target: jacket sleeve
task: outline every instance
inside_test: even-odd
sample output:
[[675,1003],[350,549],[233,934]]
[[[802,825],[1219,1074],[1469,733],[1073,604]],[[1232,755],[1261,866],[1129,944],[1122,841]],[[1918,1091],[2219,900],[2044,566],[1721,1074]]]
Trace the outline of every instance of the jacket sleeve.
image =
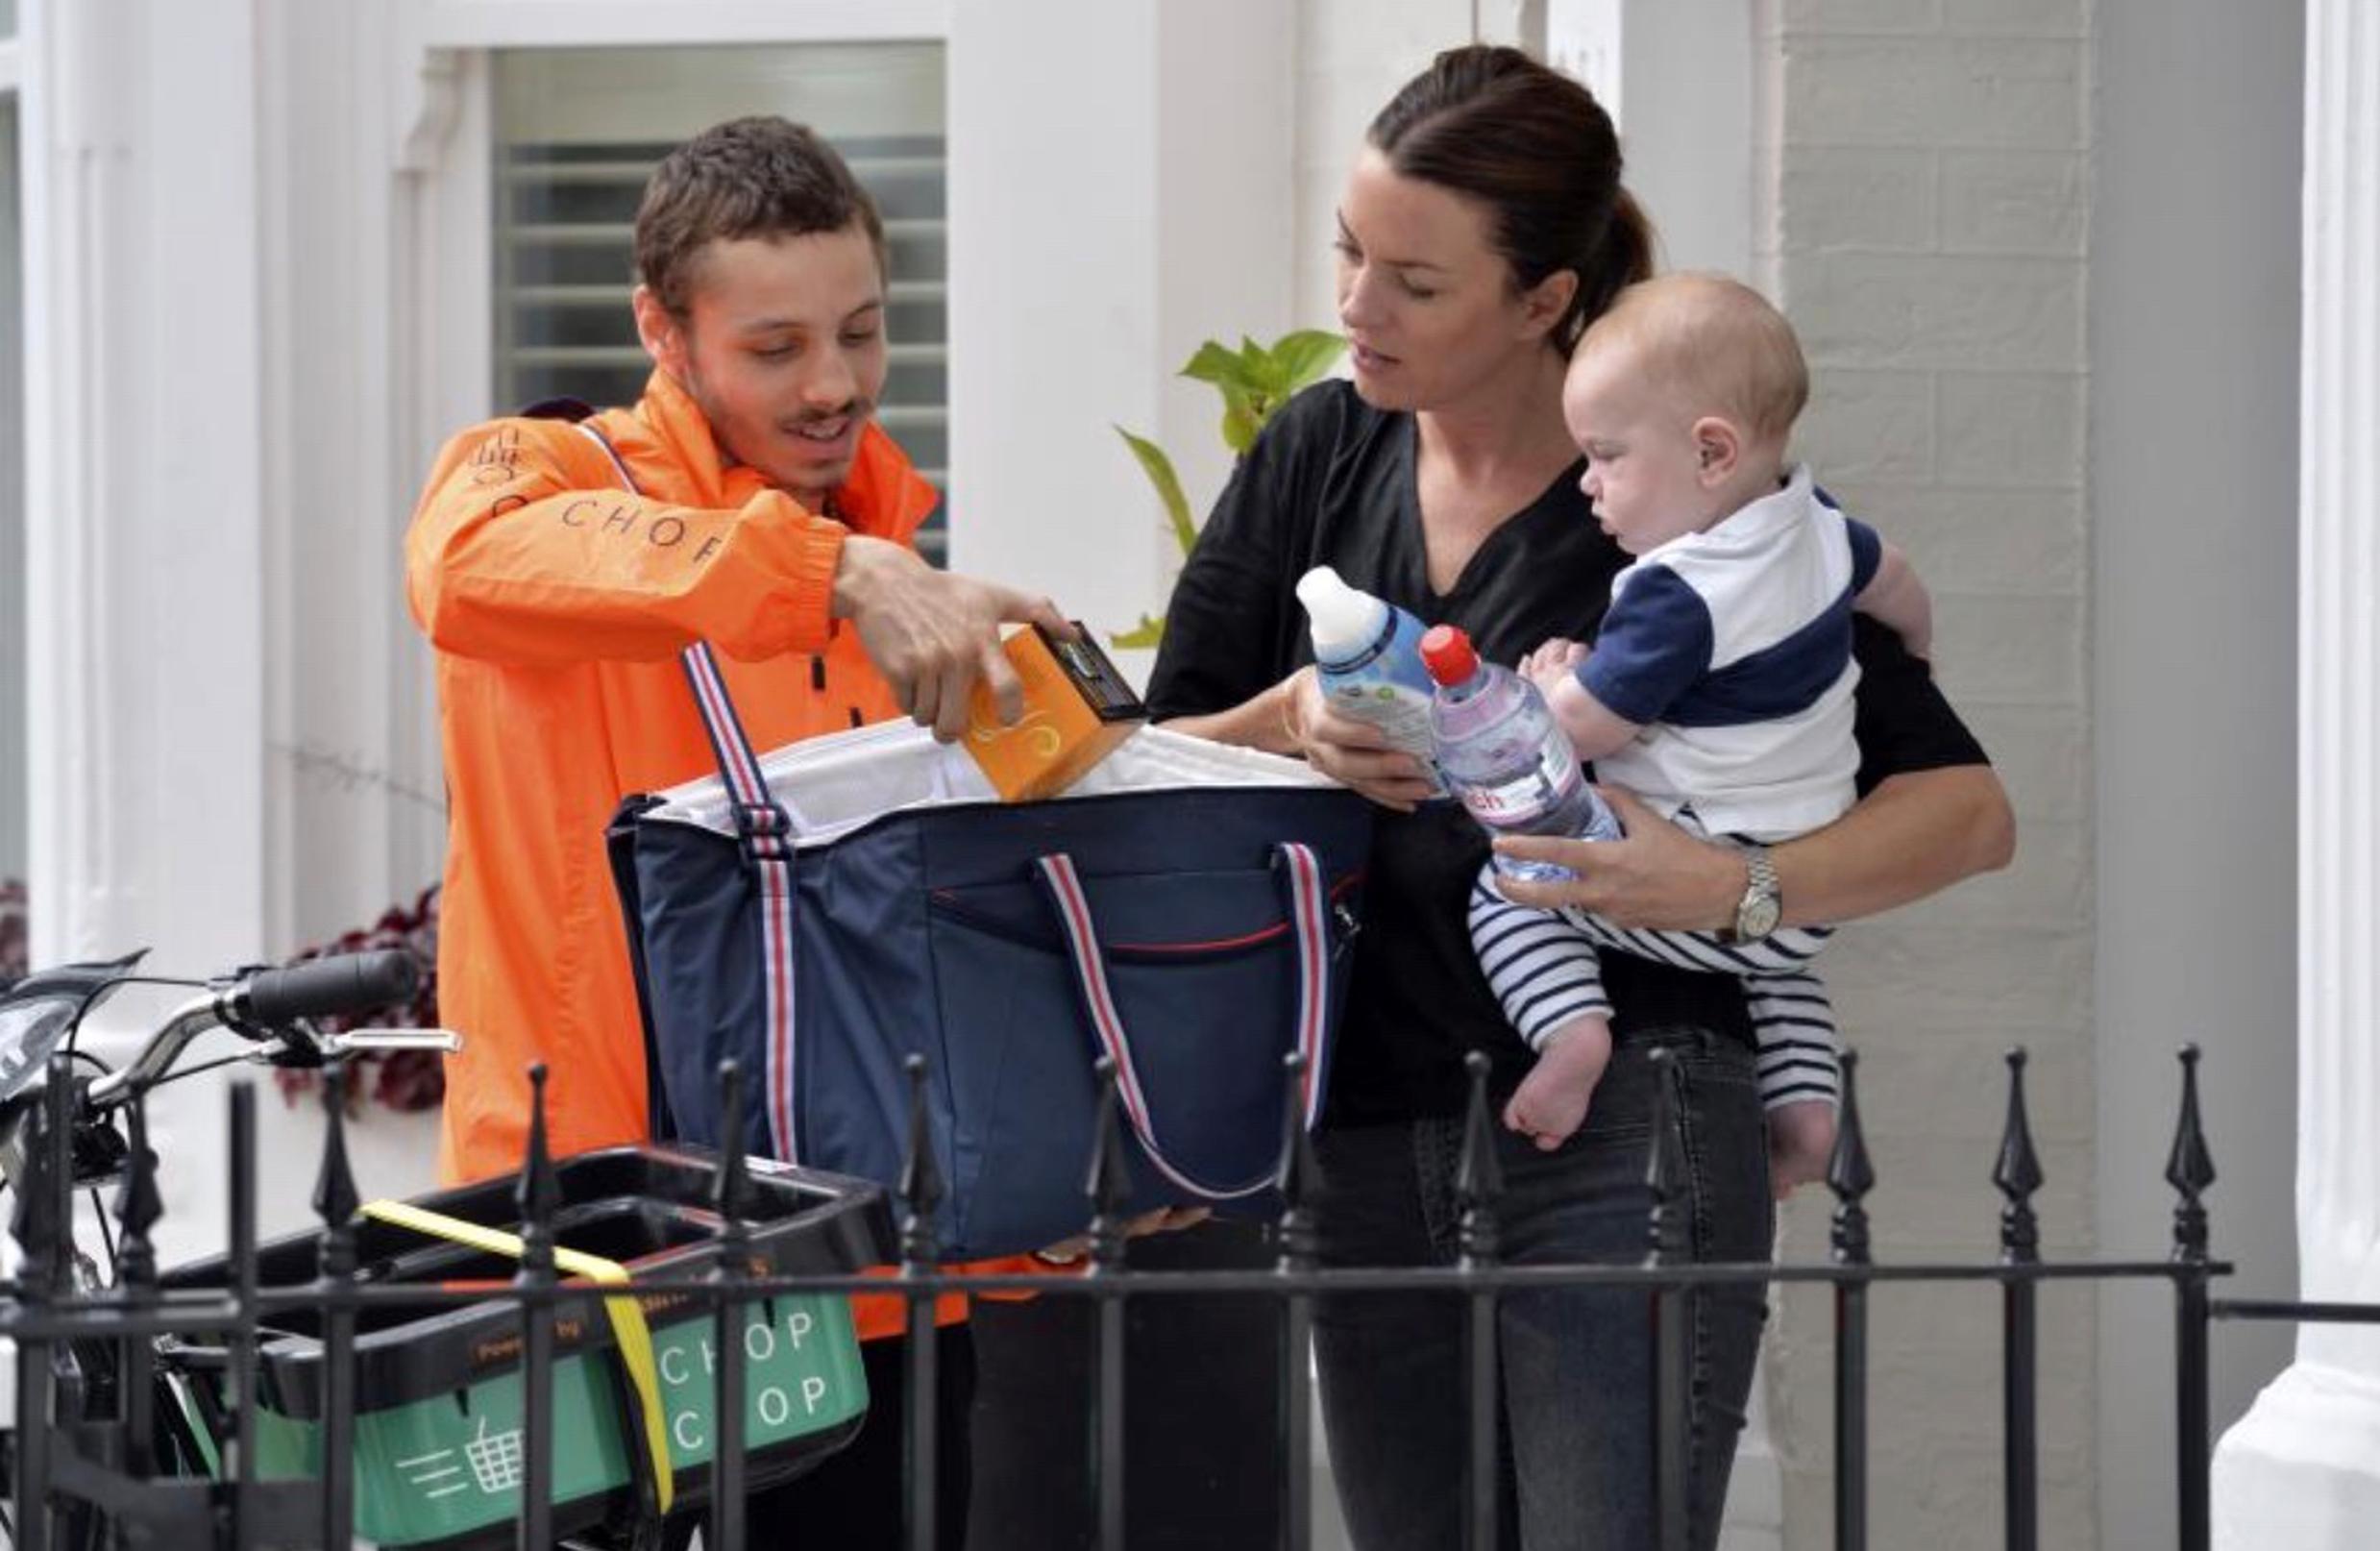
[[739,509],[701,509],[650,500],[623,488],[592,444],[580,457],[575,431],[552,421],[500,420],[461,432],[442,450],[406,535],[408,603],[417,622],[439,650],[469,657],[553,667],[591,659],[660,659],[701,638],[738,659],[822,650],[830,634],[832,584],[846,529],[807,513],[781,491],[763,491]]

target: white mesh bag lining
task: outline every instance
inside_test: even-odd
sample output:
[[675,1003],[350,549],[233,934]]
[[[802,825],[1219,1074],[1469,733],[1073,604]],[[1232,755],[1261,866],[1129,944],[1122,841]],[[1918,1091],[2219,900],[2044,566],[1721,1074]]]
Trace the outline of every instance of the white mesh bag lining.
[[[771,751],[760,759],[764,776],[792,823],[797,847],[823,845],[891,811],[997,801],[997,796],[972,759],[959,746],[937,743],[927,729],[903,721],[815,738]],[[1299,761],[1151,726],[1144,726],[1061,795],[1059,800],[1119,793],[1201,788],[1326,788],[1336,784]],[[735,826],[721,778],[713,776],[669,790],[647,819],[688,824],[732,836]]]

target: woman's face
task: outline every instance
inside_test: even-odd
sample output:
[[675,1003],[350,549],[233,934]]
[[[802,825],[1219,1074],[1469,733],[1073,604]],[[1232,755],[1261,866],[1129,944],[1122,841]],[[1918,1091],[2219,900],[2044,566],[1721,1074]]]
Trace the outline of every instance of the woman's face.
[[1355,165],[1338,214],[1337,297],[1340,321],[1350,338],[1355,385],[1367,403],[1388,410],[1427,410],[1457,403],[1523,360],[1534,365],[1573,283],[1563,270],[1528,294],[1517,290],[1509,261],[1494,248],[1489,209],[1441,185],[1399,175],[1377,148],[1366,146]]

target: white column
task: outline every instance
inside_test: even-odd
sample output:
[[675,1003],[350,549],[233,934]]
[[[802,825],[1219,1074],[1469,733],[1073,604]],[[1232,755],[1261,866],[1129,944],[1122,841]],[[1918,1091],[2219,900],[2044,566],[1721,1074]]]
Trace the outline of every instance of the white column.
[[152,946],[160,968],[197,973],[256,955],[262,947],[260,449],[255,12],[243,0],[198,6],[157,0],[42,0],[26,8],[27,462],[31,861],[36,962]]
[[[1289,326],[1295,9],[1262,0],[1180,5],[1149,0],[1012,0],[998,7],[954,6],[948,61],[953,566],[1045,591],[1099,630],[1123,627],[1162,604],[1176,555],[1150,488],[1111,425],[1154,437],[1170,452],[1200,517],[1228,471],[1212,389],[1174,377],[1204,337],[1270,339]],[[1065,89],[1034,89],[1022,84],[1052,80]]]
[[[2299,1108],[2296,1202],[2303,1298],[2380,1302],[2380,1060],[2372,1032],[2380,1023],[2380,643],[2372,622],[2380,586],[2380,547],[2373,542],[2380,491],[2380,320],[2371,279],[2380,269],[2380,14],[2365,0],[2311,0],[2308,6],[2299,534]],[[2307,1325],[2298,1334],[2295,1361],[2222,1440],[2215,1457],[2215,1542],[2221,1547],[2339,1551],[2368,1545],[2380,1517],[2380,1328]]]
[[1750,0],[1546,0],[1544,18],[1546,61],[1584,81],[1616,122],[1625,160],[1624,180],[1659,234],[1661,268],[1717,270],[1753,281],[1756,135],[1755,19]]

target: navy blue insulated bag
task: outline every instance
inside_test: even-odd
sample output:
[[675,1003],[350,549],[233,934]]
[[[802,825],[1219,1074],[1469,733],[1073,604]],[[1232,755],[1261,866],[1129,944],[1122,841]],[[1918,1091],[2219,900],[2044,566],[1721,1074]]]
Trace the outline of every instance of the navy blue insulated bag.
[[643,1007],[670,1120],[687,1141],[716,1142],[717,1063],[734,1056],[748,1072],[746,1132],[785,1161],[896,1184],[908,1123],[907,1056],[926,1057],[931,1138],[947,1194],[936,1224],[944,1254],[954,1260],[994,1257],[1053,1243],[1085,1227],[1098,1058],[1113,1056],[1130,1132],[1135,1212],[1171,1203],[1267,1203],[1283,1128],[1286,1053],[1305,1050],[1307,1124],[1318,1111],[1372,825],[1368,803],[1288,760],[1145,728],[1061,800],[999,803],[962,752],[903,723],[813,740],[754,759],[705,647],[686,661],[723,768],[720,776],[626,805],[610,836]]

